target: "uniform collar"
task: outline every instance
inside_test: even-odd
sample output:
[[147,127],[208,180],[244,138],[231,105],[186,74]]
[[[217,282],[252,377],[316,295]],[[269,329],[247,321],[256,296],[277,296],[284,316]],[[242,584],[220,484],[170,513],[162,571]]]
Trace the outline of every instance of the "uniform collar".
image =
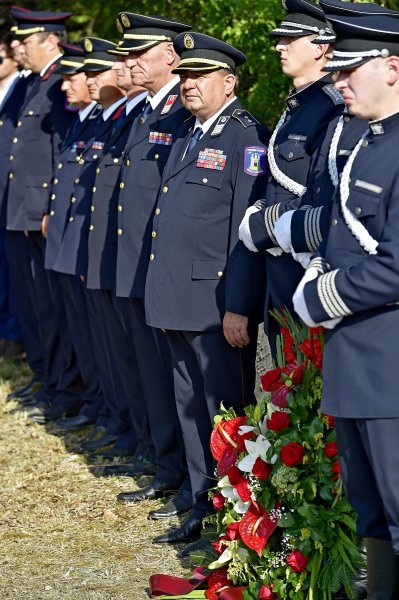
[[129,114],[133,108],[143,100],[147,97],[147,92],[143,92],[128,100],[126,106],[126,114]]
[[195,130],[199,126],[202,130],[204,135],[209,129],[216,120],[225,110],[228,106],[234,102],[237,98],[235,95],[234,97],[225,104],[218,112],[203,123],[201,124],[200,119],[196,118],[193,130]]
[[384,118],[375,120],[369,122],[369,126],[371,134],[377,137],[390,132],[398,129],[399,125],[399,112]]
[[46,73],[49,68],[61,57],[62,57],[62,54],[60,53],[50,61],[47,64],[42,70],[40,73],[40,77],[43,77]]
[[107,121],[108,119],[120,105],[126,102],[126,97],[121,98],[106,109],[103,112],[102,116],[104,121]]
[[147,101],[150,102],[152,109],[155,110],[167,93],[171,91],[173,87],[174,87],[178,84],[180,80],[179,76],[176,76],[170,81],[166,84],[152,97],[148,93]]
[[92,102],[84,108],[79,111],[79,116],[80,122],[83,122],[88,116],[97,104],[98,103],[94,101]]
[[295,110],[307,103],[314,95],[316,86],[320,85],[320,83],[325,84],[332,83],[331,75],[328,74],[315,81],[311,83],[300,91],[293,91],[286,99],[286,103],[289,111]]

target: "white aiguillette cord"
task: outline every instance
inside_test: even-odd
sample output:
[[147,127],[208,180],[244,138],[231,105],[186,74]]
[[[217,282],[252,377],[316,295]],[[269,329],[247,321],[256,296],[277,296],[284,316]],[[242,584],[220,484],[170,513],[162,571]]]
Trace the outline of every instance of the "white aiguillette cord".
[[341,115],[334,132],[329,151],[328,160],[328,168],[331,180],[334,187],[337,187],[339,183],[339,177],[336,160],[338,149],[338,144],[343,130],[344,124],[344,117],[345,116]]
[[377,247],[379,242],[374,239],[365,228],[346,206],[350,195],[350,190],[349,186],[350,182],[350,176],[353,164],[366,136],[368,132],[365,132],[355,147],[346,164],[342,173],[340,185],[341,207],[345,222],[351,232],[368,254],[377,254]]

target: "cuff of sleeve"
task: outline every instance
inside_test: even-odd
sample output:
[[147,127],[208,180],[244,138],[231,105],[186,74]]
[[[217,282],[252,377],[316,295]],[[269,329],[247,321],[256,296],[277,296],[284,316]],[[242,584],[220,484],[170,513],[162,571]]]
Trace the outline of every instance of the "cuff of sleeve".
[[253,242],[256,247],[260,252],[278,246],[277,240],[274,236],[274,226],[280,215],[280,204],[276,204],[251,215],[249,221],[249,225]]
[[341,296],[337,288],[336,281],[340,271],[341,270],[337,269],[322,275],[315,280],[308,283],[304,289],[304,295],[307,308],[312,319],[317,323],[340,317],[345,317],[353,314]]
[[323,239],[321,224],[321,217],[323,210],[323,206],[314,208],[297,210],[293,216],[291,223],[291,234],[292,246],[295,252],[315,252],[318,248]]

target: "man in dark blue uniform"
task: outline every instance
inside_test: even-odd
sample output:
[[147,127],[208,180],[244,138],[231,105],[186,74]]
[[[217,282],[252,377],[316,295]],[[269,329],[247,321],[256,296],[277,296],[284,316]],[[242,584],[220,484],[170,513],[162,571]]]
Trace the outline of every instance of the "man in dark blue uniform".
[[323,371],[324,384],[321,410],[336,417],[336,425],[343,480],[348,498],[358,515],[358,533],[366,539],[368,571],[368,598],[393,600],[399,597],[399,488],[397,477],[399,466],[398,440],[399,432],[399,411],[395,377],[398,328],[399,252],[399,198],[398,179],[399,171],[396,152],[399,129],[399,21],[395,15],[365,16],[327,14],[338,38],[332,59],[327,63],[326,70],[338,72],[336,85],[352,114],[369,121],[369,128],[359,139],[342,172],[332,208],[330,232],[319,256],[312,260],[294,295],[294,309],[308,325],[323,323],[329,330],[326,337]]
[[[172,543],[189,541],[199,537],[203,518],[210,509],[208,493],[214,473],[214,462],[208,445],[214,418],[222,403],[242,414],[245,406],[254,400],[257,312],[264,299],[260,294],[263,270],[262,262],[238,242],[238,227],[248,205],[264,194],[267,182],[266,147],[269,138],[267,130],[250,114],[242,108],[235,94],[236,82],[235,69],[247,60],[240,51],[214,38],[198,33],[185,33],[176,38],[174,45],[181,59],[174,71],[180,75],[182,102],[192,114],[190,133],[176,142],[165,169],[152,225],[152,238],[145,294],[147,322],[153,327],[164,329],[172,352],[177,410],[183,434],[192,493],[192,510],[181,527],[155,539],[156,543]],[[243,332],[240,339],[232,339],[239,331]],[[246,292],[252,290],[251,299]]]
[[[37,74],[21,109],[16,131],[11,144],[9,161],[7,205],[7,245],[13,281],[17,283],[14,291],[29,304],[29,312],[34,305],[39,321],[44,359],[44,384],[40,397],[45,402],[76,393],[76,382],[65,361],[58,330],[59,319],[56,306],[52,301],[44,268],[43,243],[41,232],[41,220],[47,205],[53,167],[62,140],[74,113],[67,110],[65,96],[61,89],[61,80],[53,72],[61,55],[58,44],[65,35],[65,21],[70,13],[51,13],[20,10],[12,16],[18,21],[13,33],[24,45],[25,65]],[[29,296],[31,289],[29,282],[22,279],[24,271],[19,268],[19,249],[22,237],[25,237],[32,269],[33,295]]]
[[324,139],[329,122],[343,111],[344,105],[340,94],[335,90],[330,76],[323,74],[322,67],[326,63],[329,46],[324,39],[318,44],[311,44],[315,36],[326,35],[327,28],[321,8],[308,0],[286,0],[287,17],[271,34],[280,38],[276,48],[280,55],[283,72],[293,80],[294,90],[286,100],[287,106],[274,131],[268,147],[268,157],[271,173],[265,200],[258,202],[248,210],[240,227],[240,237],[252,252],[266,251],[267,293],[265,312],[265,327],[269,334],[272,345],[277,326],[269,315],[269,309],[286,307],[292,310],[292,294],[303,273],[303,267],[289,254],[283,254],[274,235],[274,225],[281,214],[288,210],[298,208],[301,198],[306,192],[310,167]]

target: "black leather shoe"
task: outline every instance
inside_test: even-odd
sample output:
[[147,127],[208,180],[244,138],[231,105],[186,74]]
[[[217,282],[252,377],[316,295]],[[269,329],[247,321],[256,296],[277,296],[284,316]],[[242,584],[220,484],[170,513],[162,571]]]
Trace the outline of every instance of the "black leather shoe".
[[182,558],[189,558],[190,554],[196,552],[209,550],[211,553],[213,550],[210,540],[204,538],[200,538],[199,540],[184,547],[184,549],[180,552],[179,556]]
[[127,492],[118,494],[117,499],[122,502],[127,503],[132,503],[150,499],[157,499],[172,494],[176,494],[179,485],[175,485],[161,481],[156,478],[147,486],[132,492]]
[[93,458],[103,458],[107,459],[131,457],[133,454],[133,450],[126,448],[121,448],[116,446],[108,449],[92,453],[91,456]]
[[148,515],[148,519],[161,519],[168,518],[181,515],[187,513],[191,510],[192,506],[192,492],[184,490],[179,492],[176,496],[172,498],[164,505],[157,509],[150,511]]
[[91,451],[95,450],[109,446],[113,444],[117,441],[118,437],[116,435],[106,434],[94,440],[86,440],[82,441],[80,445],[83,450],[87,451]]
[[191,542],[200,538],[202,529],[202,517],[194,516],[189,516],[181,527],[172,530],[155,538],[152,542],[157,544],[166,543],[172,544],[177,543]]
[[95,422],[91,419],[83,415],[78,415],[78,416],[66,419],[60,419],[55,423],[58,428],[63,429],[69,431],[75,431],[93,424]]
[[31,381],[23,387],[15,391],[8,394],[7,397],[7,401],[10,401],[15,399],[24,398],[28,396],[30,396],[41,387],[41,382],[33,382]]
[[108,465],[104,467],[102,474],[104,476],[119,476],[136,477],[144,475],[156,475],[156,466],[146,460],[147,464],[142,463],[138,464],[134,463],[129,463],[114,465]]

